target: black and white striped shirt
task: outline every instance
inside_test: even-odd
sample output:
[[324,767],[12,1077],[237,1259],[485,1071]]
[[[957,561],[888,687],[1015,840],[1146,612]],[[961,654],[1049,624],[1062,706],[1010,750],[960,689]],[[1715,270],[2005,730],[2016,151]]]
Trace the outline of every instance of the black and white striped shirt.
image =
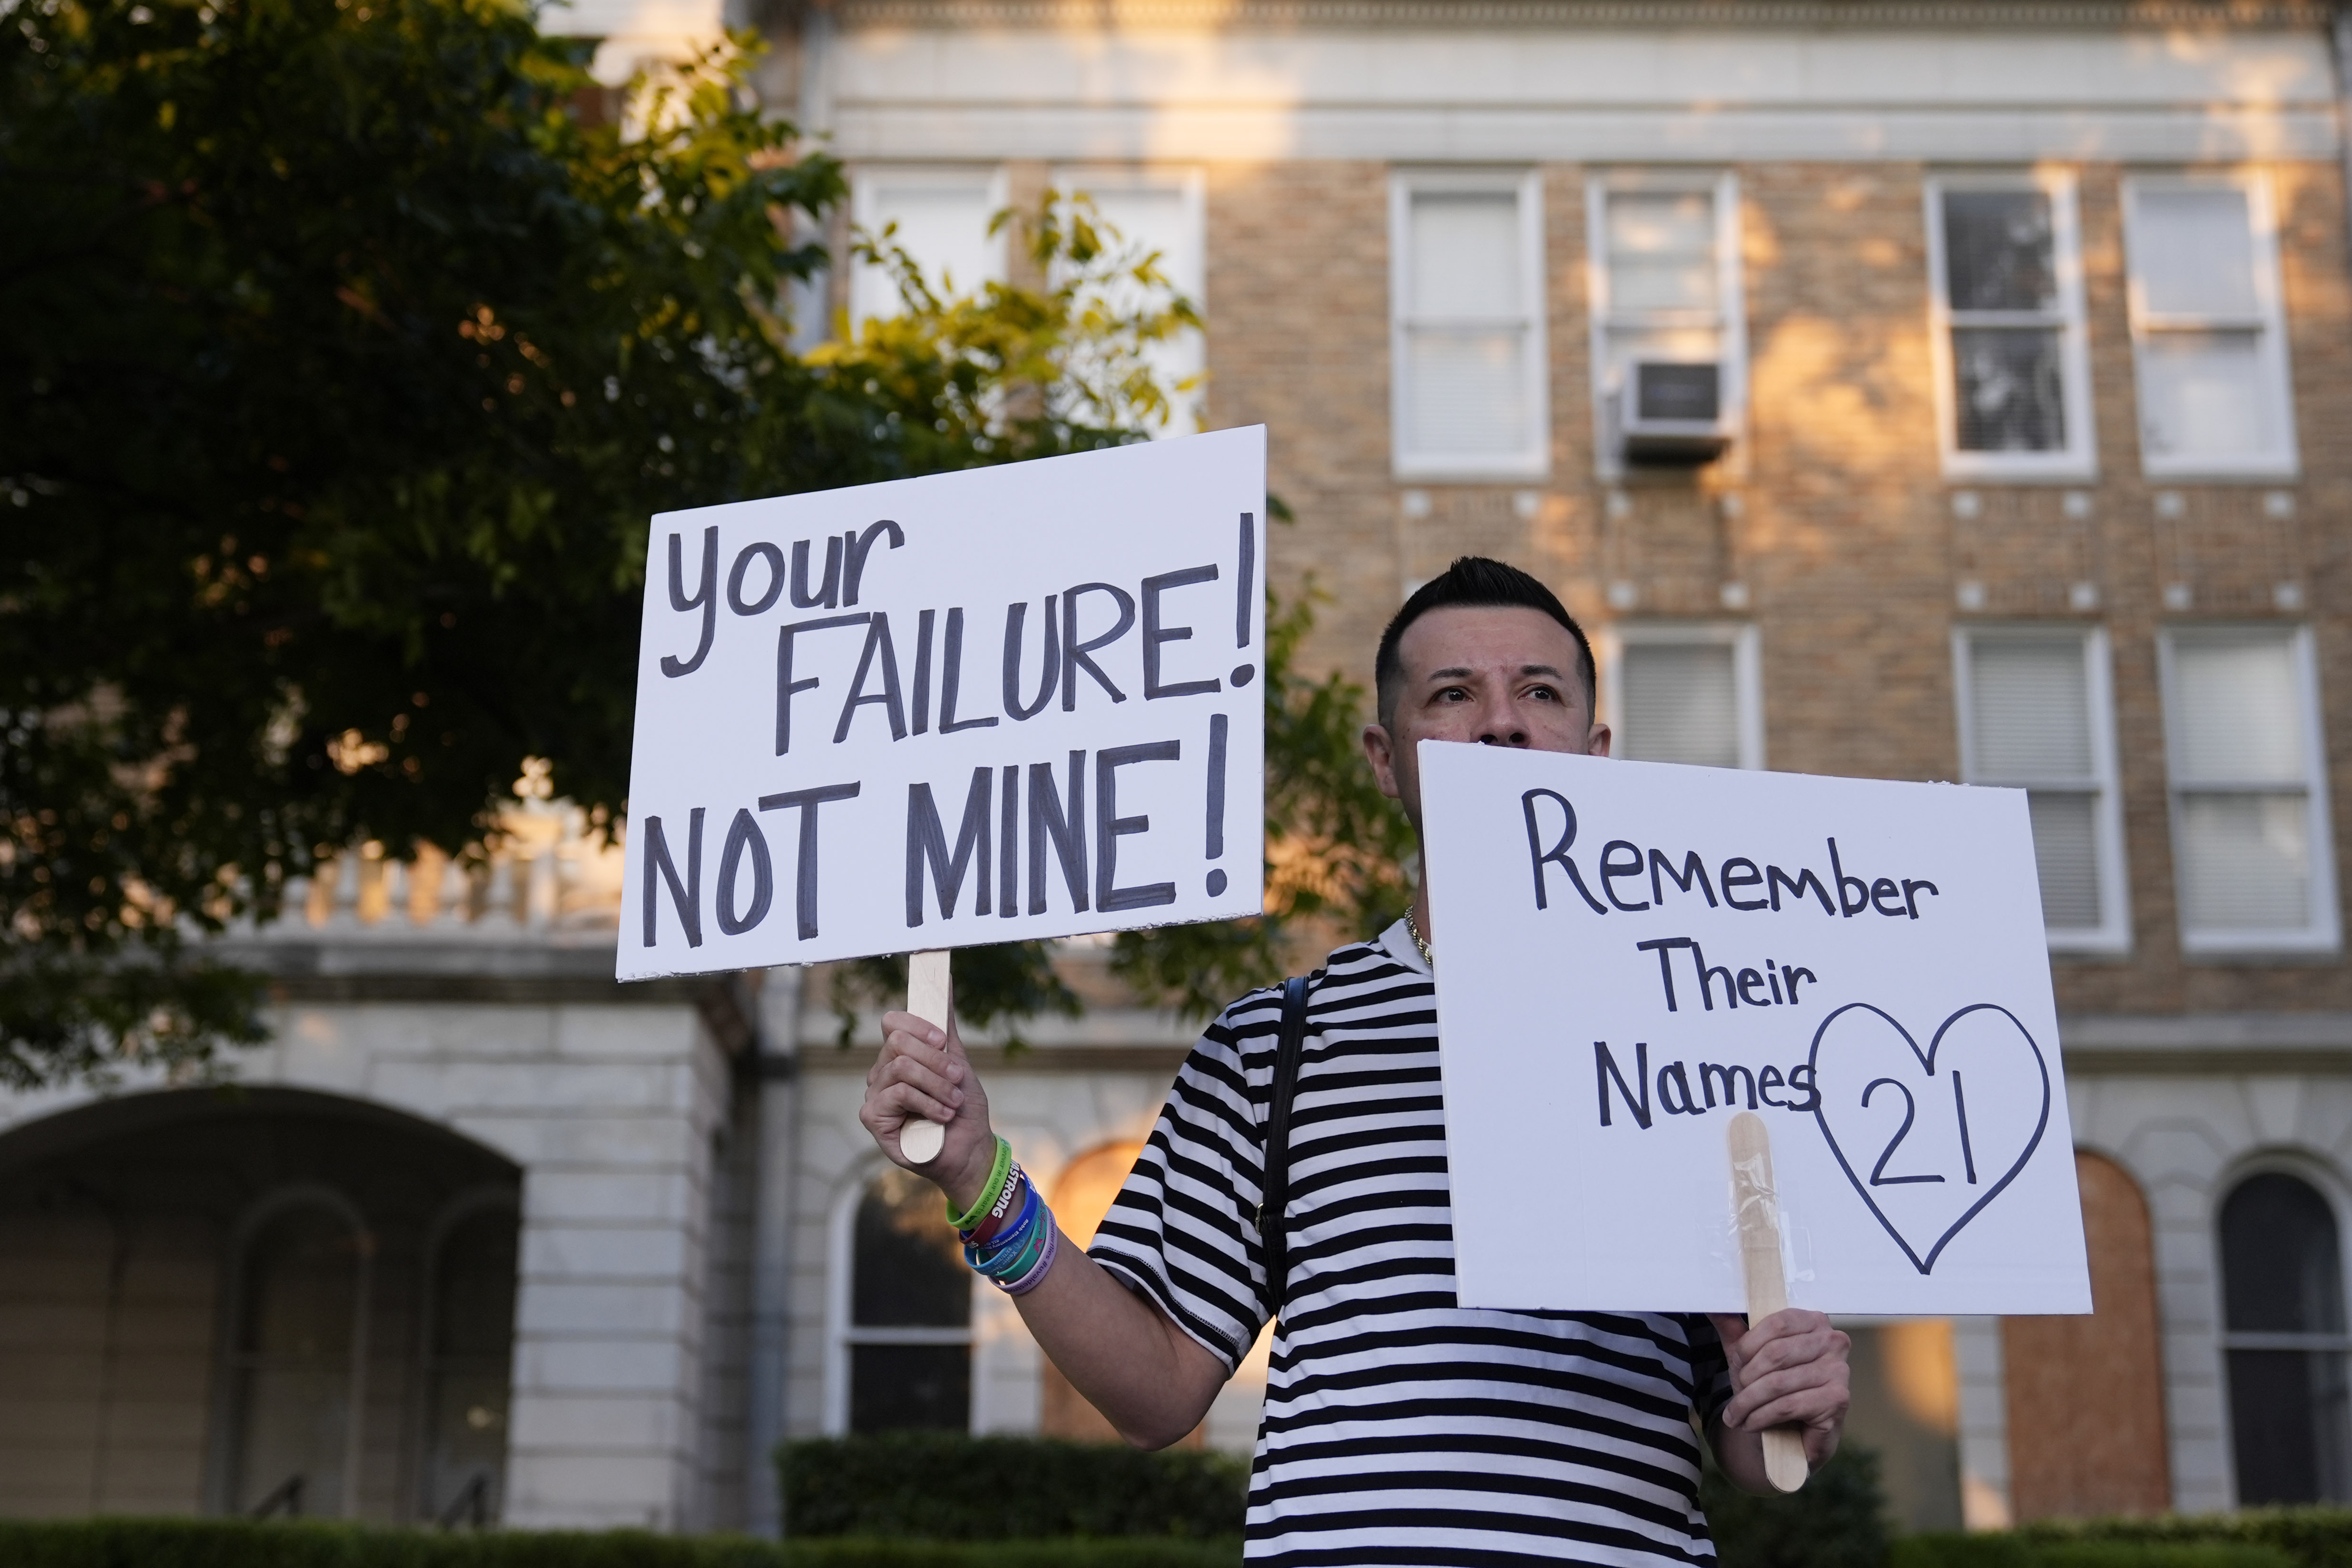
[[[1277,1326],[1249,1498],[1245,1558],[1255,1564],[1659,1564],[1713,1561],[1714,1551],[1696,1497],[1701,1457],[1691,1417],[1713,1414],[1730,1394],[1720,1341],[1705,1317],[1474,1310],[1457,1307],[1433,980],[1401,921],[1375,941],[1337,949],[1314,993],[1291,1131],[1289,1300]],[[1271,1313],[1257,1231],[1243,1215],[1256,1201],[1282,997],[1274,988],[1244,996],[1210,1025],[1182,1069],[1135,1170],[1097,1232],[1089,1252],[1233,1368]],[[1528,1244],[1540,1246],[1559,1194],[1528,1194]]]

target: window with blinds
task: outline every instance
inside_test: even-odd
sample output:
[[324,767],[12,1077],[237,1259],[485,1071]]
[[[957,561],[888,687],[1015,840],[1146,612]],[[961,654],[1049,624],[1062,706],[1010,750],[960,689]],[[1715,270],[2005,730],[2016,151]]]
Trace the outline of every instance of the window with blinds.
[[1588,225],[1597,240],[1590,252],[1589,284],[1592,312],[1596,450],[1604,477],[1625,468],[1624,390],[1636,364],[1692,367],[1685,374],[1708,385],[1703,419],[1722,416],[1735,427],[1743,415],[1746,393],[1746,348],[1737,237],[1738,190],[1736,178],[1623,171],[1596,177],[1589,186]]
[[2061,174],[2000,180],[1931,181],[1927,195],[1932,304],[1946,471],[1959,475],[2033,477],[2087,476],[2093,468],[2084,316],[2072,181]]
[[1538,476],[1548,468],[1548,407],[1544,375],[1539,186],[1535,179],[1428,174],[1397,176],[1391,194],[1391,280],[1394,463],[1400,476]]
[[1604,709],[1612,729],[1612,755],[1633,760],[1728,767],[1762,767],[1755,630],[1746,626],[1620,626],[1604,637]]
[[2105,637],[2097,628],[1967,627],[1955,637],[1963,776],[1971,783],[2026,789],[2046,931],[2053,950],[2120,952],[2128,944],[2129,930]]
[[2304,627],[2176,627],[2164,637],[2168,741],[2176,870],[2184,946],[2190,951],[2333,948],[2337,930],[2311,648]]
[[2153,477],[2200,475],[2293,477],[2297,458],[2272,210],[2266,184],[2257,177],[2195,181],[2135,179],[2126,186],[2126,236],[2144,468]]
[[[1003,237],[989,233],[992,218],[1008,201],[1002,172],[989,167],[901,168],[871,165],[856,172],[853,188],[853,212],[856,226],[876,241],[898,247],[919,266],[925,284],[942,300],[974,294],[1005,276]],[[904,308],[898,279],[886,268],[860,262],[851,275],[851,314],[855,321],[898,315]]]

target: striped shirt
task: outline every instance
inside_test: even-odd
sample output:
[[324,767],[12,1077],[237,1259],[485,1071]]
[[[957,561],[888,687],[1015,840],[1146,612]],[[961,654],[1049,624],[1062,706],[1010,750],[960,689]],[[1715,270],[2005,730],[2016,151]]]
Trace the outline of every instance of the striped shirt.
[[[1705,1317],[1461,1310],[1457,1305],[1433,979],[1401,921],[1375,941],[1337,949],[1313,992],[1291,1131],[1289,1295],[1276,1332],[1248,1503],[1245,1558],[1255,1564],[1652,1564],[1712,1562],[1714,1551],[1696,1497],[1701,1456],[1692,1417],[1712,1415],[1730,1394],[1721,1342]],[[1282,993],[1271,988],[1242,997],[1211,1025],[1183,1067],[1146,1148],[1088,1250],[1232,1369],[1272,1314],[1257,1232],[1246,1215],[1258,1198]],[[1553,1194],[1529,1194],[1528,1243],[1541,1246]]]

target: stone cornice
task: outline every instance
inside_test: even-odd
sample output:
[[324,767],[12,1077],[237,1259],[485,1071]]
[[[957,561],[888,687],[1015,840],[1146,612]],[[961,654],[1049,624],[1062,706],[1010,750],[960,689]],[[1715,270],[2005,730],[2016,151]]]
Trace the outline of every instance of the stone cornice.
[[843,26],[856,28],[1249,31],[1336,29],[1874,29],[1898,30],[2320,30],[2329,26],[2328,6],[2289,0],[2205,4],[2193,0],[840,0],[834,9]]

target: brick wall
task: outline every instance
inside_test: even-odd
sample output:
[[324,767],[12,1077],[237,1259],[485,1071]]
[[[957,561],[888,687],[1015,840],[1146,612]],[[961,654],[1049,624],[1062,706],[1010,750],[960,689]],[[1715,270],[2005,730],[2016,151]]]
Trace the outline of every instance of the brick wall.
[[[1464,551],[1497,553],[1538,571],[1590,625],[1631,616],[1726,618],[1724,584],[1743,584],[1762,639],[1768,759],[1778,769],[1905,778],[1953,778],[1958,768],[1950,637],[1961,582],[1981,585],[1981,618],[2098,620],[2110,631],[2135,934],[2128,959],[2060,959],[2059,1002],[2067,1011],[2143,1012],[2352,1007],[2352,979],[2340,963],[2182,963],[2177,932],[2154,637],[2168,617],[2309,618],[2316,628],[2340,854],[2352,837],[2352,627],[2345,622],[2345,551],[2330,521],[2352,512],[2352,350],[2341,178],[2327,163],[2273,165],[2304,477],[2280,484],[2154,484],[2140,470],[2116,165],[2077,170],[2099,479],[2079,485],[1948,482],[1938,466],[1921,165],[1763,164],[1738,168],[1751,386],[1748,439],[1734,458],[1692,476],[1636,477],[1610,488],[1595,478],[1586,306],[1583,170],[1557,164],[1543,169],[1553,463],[1549,479],[1514,485],[1400,484],[1390,466],[1387,167],[1381,163],[1295,162],[1212,166],[1208,199],[1209,424],[1268,424],[1271,486],[1298,514],[1271,546],[1276,584],[1290,588],[1309,573],[1329,595],[1307,658],[1369,680],[1371,645],[1403,590]],[[2165,610],[2167,584],[2189,584],[2192,609]],[[2073,607],[2084,583],[2097,596],[2088,614]],[[2282,583],[2309,608],[2279,609]]]

